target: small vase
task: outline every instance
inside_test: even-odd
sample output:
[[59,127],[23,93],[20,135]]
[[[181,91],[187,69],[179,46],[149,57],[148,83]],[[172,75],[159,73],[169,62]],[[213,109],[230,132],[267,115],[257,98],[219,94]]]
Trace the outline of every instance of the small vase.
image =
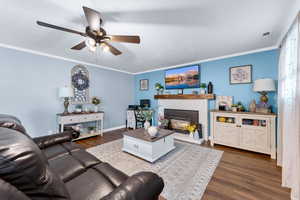
[[94,107],[94,112],[98,112],[98,106],[96,104]]
[[194,133],[192,132],[190,132],[189,135],[191,138],[194,138]]
[[195,140],[199,140],[200,138],[199,139],[199,134],[197,130],[196,130],[193,135],[193,137]]
[[207,91],[203,88],[200,89],[200,94],[205,94],[206,92]]
[[145,130],[147,130],[150,126],[150,122],[149,121],[145,121],[144,126]]

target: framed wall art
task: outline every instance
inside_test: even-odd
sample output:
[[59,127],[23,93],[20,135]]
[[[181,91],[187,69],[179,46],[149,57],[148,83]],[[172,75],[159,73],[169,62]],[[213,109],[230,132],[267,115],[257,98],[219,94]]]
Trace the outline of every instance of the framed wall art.
[[147,79],[141,79],[140,82],[140,90],[142,91],[149,90],[149,80]]
[[247,84],[252,83],[252,65],[245,65],[243,66],[239,66],[231,67],[230,70],[229,74],[230,84]]
[[82,65],[77,65],[71,69],[71,82],[74,92],[74,96],[71,101],[72,104],[83,104],[88,103],[90,102],[89,95],[89,85],[90,87],[89,73],[86,67]]

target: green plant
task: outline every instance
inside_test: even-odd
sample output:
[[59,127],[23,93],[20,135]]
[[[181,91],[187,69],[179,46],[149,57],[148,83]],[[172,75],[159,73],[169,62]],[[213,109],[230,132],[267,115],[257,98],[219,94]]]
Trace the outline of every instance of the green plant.
[[200,86],[200,88],[206,88],[206,83],[201,83]]
[[236,104],[232,104],[231,107],[238,107],[238,105]]
[[164,88],[161,84],[157,82],[155,85],[155,89],[158,91],[162,90]]
[[154,111],[152,110],[143,110],[142,113],[143,116],[146,121],[150,121],[152,118]]
[[98,105],[101,103],[101,102],[99,98],[95,97],[93,97],[91,102],[93,103],[91,104]]
[[91,131],[95,130],[95,127],[91,126],[87,128],[89,129],[87,130]]

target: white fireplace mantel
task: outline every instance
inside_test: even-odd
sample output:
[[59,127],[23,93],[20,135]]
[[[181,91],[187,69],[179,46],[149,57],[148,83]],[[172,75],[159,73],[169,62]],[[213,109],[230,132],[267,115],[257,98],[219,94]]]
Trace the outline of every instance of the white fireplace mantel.
[[158,116],[164,116],[164,109],[169,109],[194,110],[198,111],[199,115],[199,122],[202,126],[202,131],[204,139],[206,142],[208,139],[208,100],[206,99],[158,99]]

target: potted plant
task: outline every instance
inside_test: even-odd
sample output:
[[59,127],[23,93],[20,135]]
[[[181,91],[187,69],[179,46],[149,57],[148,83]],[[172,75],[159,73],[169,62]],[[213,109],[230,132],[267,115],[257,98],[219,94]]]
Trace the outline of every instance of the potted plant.
[[237,111],[240,112],[244,112],[245,110],[245,108],[241,102],[238,102],[237,105]]
[[232,104],[231,109],[233,112],[237,112],[237,109],[238,105],[236,104]]
[[205,94],[206,92],[206,83],[201,83],[200,86],[200,94]]
[[88,130],[90,134],[94,134],[96,129],[95,127],[91,126],[87,128],[89,129]]
[[150,122],[152,118],[153,114],[154,111],[150,109],[148,110],[143,110],[142,113],[144,120],[145,118],[144,128],[147,130],[150,126]]
[[158,95],[161,93],[162,95],[164,88],[162,84],[161,86],[161,84],[157,82],[155,85],[155,88],[157,92],[157,96]]
[[99,98],[95,97],[93,97],[91,103],[92,101],[92,103],[94,106],[94,112],[98,112],[98,106],[101,102]]

